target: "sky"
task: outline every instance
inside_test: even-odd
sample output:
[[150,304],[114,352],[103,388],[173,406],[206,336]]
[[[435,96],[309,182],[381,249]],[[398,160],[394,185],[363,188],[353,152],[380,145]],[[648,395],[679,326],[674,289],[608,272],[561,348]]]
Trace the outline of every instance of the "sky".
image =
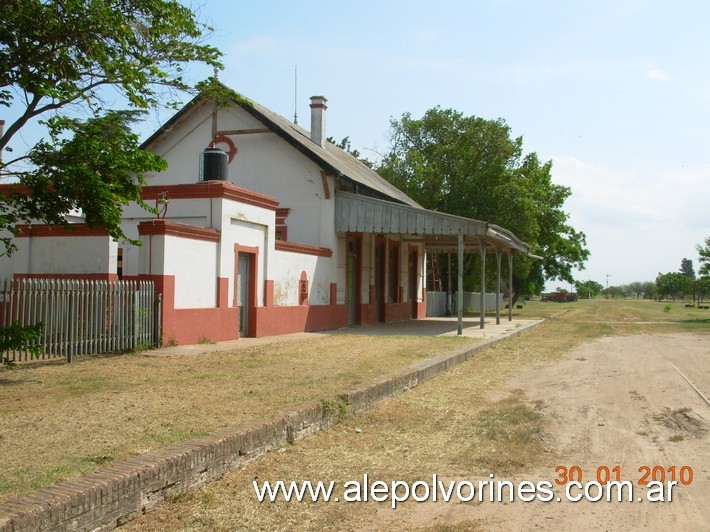
[[[310,127],[309,96],[322,95],[328,99],[326,134],[339,140],[348,135],[353,147],[372,159],[387,151],[390,120],[408,112],[418,118],[436,105],[489,119],[504,118],[515,136],[522,136],[524,152],[537,152],[542,160],[553,160],[553,182],[571,187],[572,195],[564,205],[572,226],[585,233],[591,255],[584,271],[574,273],[576,278],[614,285],[655,279],[659,272],[677,271],[684,256],[697,263],[696,246],[710,236],[710,165],[708,146],[710,133],[710,3],[703,1],[663,1],[489,0],[424,2],[376,0],[346,2],[194,0],[190,6],[215,29],[208,40],[224,53],[221,82],[291,120],[296,109],[300,126]],[[163,114],[144,123],[144,137],[170,116]],[[193,68],[188,75],[201,80],[212,73]],[[297,91],[294,76],[294,66],[298,69]]]

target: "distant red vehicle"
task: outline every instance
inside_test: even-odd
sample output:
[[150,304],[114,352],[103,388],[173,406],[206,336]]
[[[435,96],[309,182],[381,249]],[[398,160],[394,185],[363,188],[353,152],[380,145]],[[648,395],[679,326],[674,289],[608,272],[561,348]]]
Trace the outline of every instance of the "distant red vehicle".
[[563,290],[554,292],[541,294],[541,300],[544,302],[548,301],[559,302],[573,302],[578,300],[578,295],[576,293]]

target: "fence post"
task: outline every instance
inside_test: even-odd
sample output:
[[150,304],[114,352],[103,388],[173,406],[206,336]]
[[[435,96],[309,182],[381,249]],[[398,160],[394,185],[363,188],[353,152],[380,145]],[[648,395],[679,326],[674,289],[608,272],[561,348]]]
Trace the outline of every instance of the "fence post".
[[155,310],[154,314],[156,319],[154,328],[155,334],[154,343],[156,347],[160,347],[162,344],[162,293],[156,293],[155,304]]

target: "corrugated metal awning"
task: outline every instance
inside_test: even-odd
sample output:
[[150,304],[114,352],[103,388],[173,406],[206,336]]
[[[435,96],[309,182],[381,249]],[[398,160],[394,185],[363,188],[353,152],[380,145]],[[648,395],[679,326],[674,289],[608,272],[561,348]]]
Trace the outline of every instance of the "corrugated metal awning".
[[452,215],[340,191],[335,192],[335,232],[352,232],[411,235],[420,237],[430,249],[456,249],[458,234],[463,234],[466,239],[467,247],[485,240],[486,244],[492,247],[508,250],[515,250],[528,254],[530,249],[529,245],[519,239],[511,232],[498,226],[485,222]]

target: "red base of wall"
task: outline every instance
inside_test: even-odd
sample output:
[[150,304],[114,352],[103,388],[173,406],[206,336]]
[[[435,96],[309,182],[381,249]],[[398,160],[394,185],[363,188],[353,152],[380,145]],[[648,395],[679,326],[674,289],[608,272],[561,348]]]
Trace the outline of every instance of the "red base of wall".
[[410,319],[410,302],[406,302],[402,303],[385,303],[385,322],[389,323],[394,322],[404,321]]
[[[387,303],[385,306],[385,318],[384,322],[389,323],[394,322],[405,321],[411,319],[410,312],[410,303]],[[361,318],[360,325],[370,325],[378,322],[377,317],[377,311],[375,302],[370,304],[362,304],[360,307],[360,316]],[[418,302],[415,319],[422,319],[426,317],[426,302]]]
[[348,310],[347,305],[321,305],[305,306],[282,306],[256,307],[256,336],[258,337],[291,333],[295,332],[329,330],[348,326]]
[[238,308],[198,308],[196,309],[176,309],[171,312],[169,320],[164,320],[162,334],[163,346],[171,343],[184,344],[196,344],[206,340],[215,341],[233,340],[238,338]]
[[361,316],[360,325],[366,325],[373,324],[377,322],[377,317],[376,304],[372,303],[373,304],[362,304],[360,307],[360,318]]

